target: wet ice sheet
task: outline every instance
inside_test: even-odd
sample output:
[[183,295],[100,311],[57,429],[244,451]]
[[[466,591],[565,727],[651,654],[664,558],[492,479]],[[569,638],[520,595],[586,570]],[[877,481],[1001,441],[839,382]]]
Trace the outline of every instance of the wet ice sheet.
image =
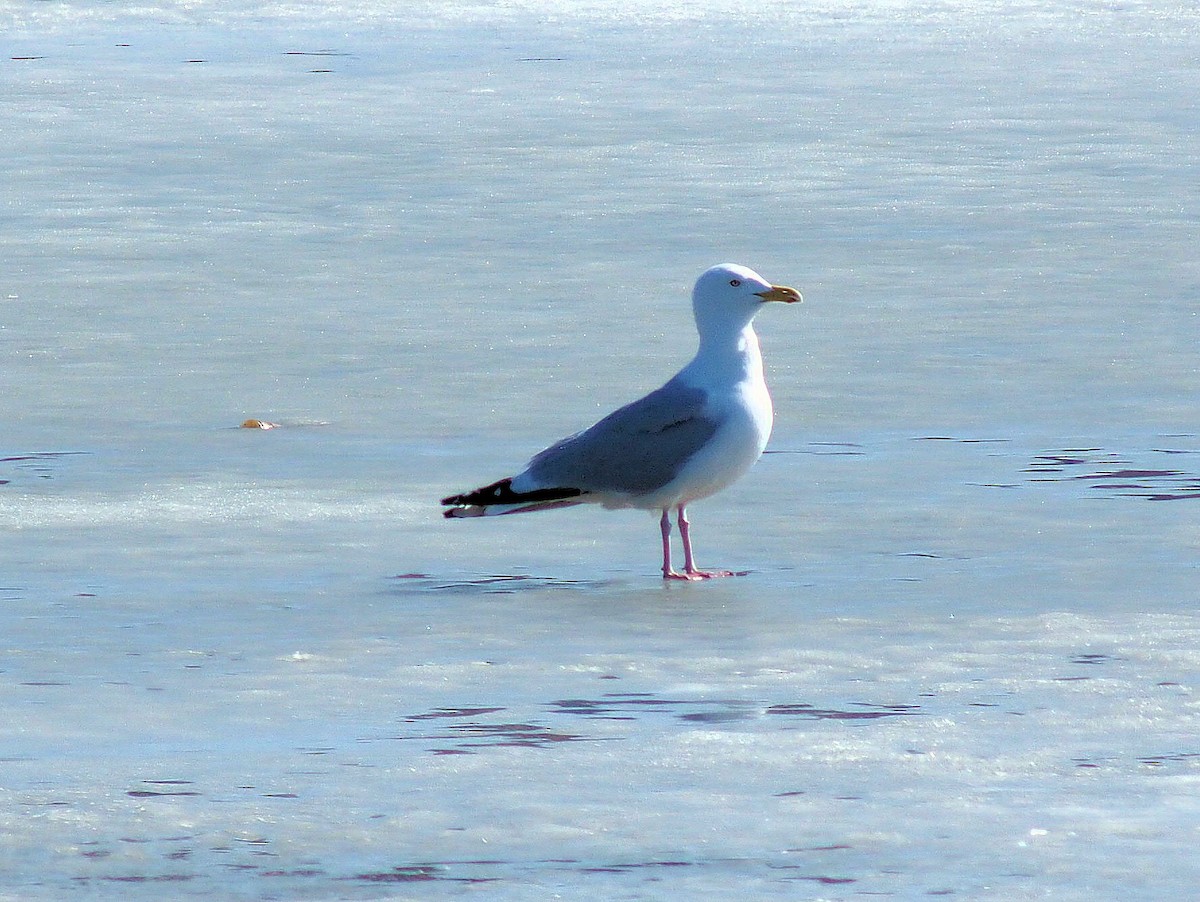
[[[0,687],[7,716],[0,752],[1,891],[16,898],[209,896],[223,898],[613,897],[1187,898],[1196,876],[1196,458],[1194,33],[1191,20],[1146,4],[1076,7],[761,5],[739,26],[726,5],[691,11],[508,4],[503,10],[321,11],[227,5],[129,15],[114,7],[40,6],[17,17],[18,47],[4,61],[4,310],[0,469]],[[433,500],[493,475],[665,378],[691,351],[685,291],[701,267],[732,257],[805,290],[805,307],[759,320],[780,419],[771,450],[745,482],[693,512],[701,563],[751,570],[746,578],[703,586],[663,586],[655,575],[656,525],[644,515],[577,510],[498,523],[442,524]],[[248,416],[283,424],[270,432],[236,428]]]
[[[441,897],[475,885],[518,898],[553,892],[830,898],[946,894],[977,898],[1093,895],[1127,885],[1158,899],[1185,892],[1194,879],[1197,629],[1192,613],[1195,532],[1188,501],[1155,502],[1086,480],[1045,481],[1048,457],[1013,444],[924,437],[803,448],[807,474],[821,476],[825,501],[808,510],[802,539],[780,523],[723,543],[722,554],[763,562],[749,576],[693,590],[599,560],[581,560],[591,530],[615,557],[636,560],[653,522],[621,515],[561,520],[553,548],[529,553],[538,525],[532,518],[453,551],[427,521],[386,508],[329,506],[317,519],[294,498],[258,515],[264,535],[255,539],[242,511],[222,523],[250,546],[241,557],[209,530],[185,523],[186,549],[148,543],[161,527],[131,532],[119,561],[68,582],[5,587],[6,883],[25,898],[137,891],[253,898]],[[80,532],[70,550],[47,546],[54,569],[112,547],[105,530]],[[395,535],[394,561],[428,567],[381,572],[377,546],[354,537]],[[754,493],[730,515],[752,516]],[[863,495],[873,478],[892,488]],[[838,478],[860,484],[852,501]],[[970,517],[952,498],[973,498]]]
[[[7,809],[20,819],[10,880],[51,897],[70,888],[179,882],[181,891],[250,897],[372,897],[411,881],[449,890],[465,882],[494,881],[502,891],[639,891],[653,896],[688,891],[714,898],[733,890],[784,897],[811,883],[833,898],[935,892],[979,898],[1033,896],[1051,884],[1067,899],[1131,884],[1164,898],[1195,880],[1190,857],[1195,819],[1194,625],[1189,618],[1058,615],[916,624],[882,637],[876,625],[857,621],[808,621],[805,632],[820,641],[798,650],[744,640],[734,648],[707,646],[688,625],[701,618],[717,635],[746,630],[744,613],[697,617],[692,606],[661,605],[652,627],[683,627],[687,652],[660,640],[647,647],[644,618],[619,631],[608,626],[626,605],[570,603],[580,592],[543,592],[530,591],[507,610],[540,620],[539,638],[572,646],[581,624],[595,631],[586,655],[516,648],[491,633],[494,602],[462,605],[480,622],[487,659],[409,663],[413,642],[357,638],[278,658],[245,654],[245,648],[144,655],[121,672],[20,681],[16,706],[52,705],[61,718],[94,724],[88,730],[45,729],[46,750],[24,745],[5,768],[18,781]],[[98,730],[94,711],[75,711],[71,696],[104,706],[114,726]],[[383,621],[355,617],[360,629],[404,626],[395,615]]]
[[[370,420],[396,432],[418,425],[453,434],[514,427],[499,395],[494,422],[460,404],[463,393],[526,360],[545,387],[545,432],[566,433],[666,377],[688,351],[669,339],[690,330],[685,312],[670,304],[713,260],[737,259],[806,290],[805,318],[772,316],[762,328],[781,424],[823,438],[829,431],[1046,425],[1072,433],[1105,422],[1156,429],[1188,419],[1194,395],[1195,196],[1184,179],[1196,142],[1183,91],[1196,72],[1185,20],[1138,6],[1086,16],[1036,7],[995,21],[971,4],[932,21],[903,5],[889,21],[809,15],[787,28],[725,22],[696,31],[662,24],[661,40],[647,41],[639,23],[536,19],[497,30],[433,18],[414,30],[333,32],[317,27],[250,31],[132,21],[29,41],[31,60],[6,62],[6,107],[15,141],[4,166],[13,225],[3,234],[9,308],[23,318],[9,375],[20,388],[0,399],[21,451],[69,419],[120,431],[181,409],[217,424],[231,411],[293,419]],[[430,363],[453,351],[455,380],[426,378]],[[593,410],[572,408],[584,372]],[[613,347],[611,335],[644,335],[647,341]]]

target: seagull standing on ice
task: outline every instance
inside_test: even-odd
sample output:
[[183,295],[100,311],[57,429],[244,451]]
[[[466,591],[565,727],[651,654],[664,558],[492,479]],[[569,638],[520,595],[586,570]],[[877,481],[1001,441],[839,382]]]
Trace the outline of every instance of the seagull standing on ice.
[[[799,303],[802,295],[793,288],[771,284],[746,267],[724,263],[702,273],[693,290],[693,308],[700,346],[693,360],[662,387],[612,413],[589,428],[564,439],[537,454],[522,472],[478,489],[442,499],[447,518],[487,516],[528,512],[595,502],[608,509],[633,508],[661,511],[662,571],[664,579],[696,580],[734,575],[728,570],[699,570],[694,559],[685,507],[720,491],[741,477],[762,454],[773,426],[773,406],[765,383],[759,343],[751,322],[765,302]],[[675,508],[685,561],[682,574],[671,566],[670,509]]]

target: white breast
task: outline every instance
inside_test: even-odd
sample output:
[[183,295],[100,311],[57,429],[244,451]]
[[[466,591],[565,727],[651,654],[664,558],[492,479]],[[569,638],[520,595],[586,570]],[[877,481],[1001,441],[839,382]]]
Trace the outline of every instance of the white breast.
[[685,504],[708,497],[724,489],[744,475],[761,455],[771,432],[773,417],[772,404],[765,385],[760,379],[740,384],[735,392],[712,398],[706,413],[722,423],[710,441],[692,457],[671,482],[638,505],[653,509]]

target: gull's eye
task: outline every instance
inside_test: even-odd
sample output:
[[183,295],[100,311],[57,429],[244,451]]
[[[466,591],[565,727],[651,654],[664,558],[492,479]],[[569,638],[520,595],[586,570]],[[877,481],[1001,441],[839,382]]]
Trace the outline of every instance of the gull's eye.
[[733,287],[737,287],[741,285],[741,280],[735,278],[735,279],[730,280],[729,284]]

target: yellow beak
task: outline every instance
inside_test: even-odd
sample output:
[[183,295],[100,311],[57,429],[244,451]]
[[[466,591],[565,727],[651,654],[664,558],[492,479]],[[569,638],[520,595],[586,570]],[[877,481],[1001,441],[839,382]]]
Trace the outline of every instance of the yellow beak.
[[772,285],[770,289],[755,293],[766,302],[775,302],[794,303],[803,301],[802,295],[796,289],[786,286]]

